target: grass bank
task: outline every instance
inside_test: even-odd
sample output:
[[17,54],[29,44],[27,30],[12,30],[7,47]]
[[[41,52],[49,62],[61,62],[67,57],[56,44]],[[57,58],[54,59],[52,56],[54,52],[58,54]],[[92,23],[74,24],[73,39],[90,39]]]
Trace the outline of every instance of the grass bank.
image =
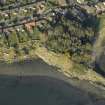
[[91,69],[86,68],[79,64],[77,64],[70,60],[70,56],[67,55],[69,54],[58,54],[51,51],[49,51],[44,47],[37,47],[35,53],[36,55],[48,64],[54,66],[58,68],[59,69],[56,69],[64,74],[68,77],[77,78],[81,80],[87,80],[91,82],[101,83],[101,84],[105,85],[105,80],[102,76],[98,74],[94,71]]
[[26,55],[23,53],[19,54],[21,55],[17,57],[15,54],[14,50],[12,48],[5,52],[9,52],[7,53],[3,53],[3,52],[1,53],[5,55],[3,56],[1,56],[1,61],[6,61],[7,63],[11,63],[15,62],[22,61],[30,59],[35,59],[40,58],[45,62],[48,64],[53,66],[57,68],[57,70],[65,75],[70,78],[76,78],[80,80],[87,80],[91,82],[95,82],[100,84],[105,85],[105,80],[102,76],[98,74],[94,71],[91,68],[90,70],[82,65],[79,64],[72,61],[70,56],[67,52],[66,54],[57,53],[50,51],[39,43],[37,42],[38,43],[32,46],[35,46],[35,48],[31,50],[30,51],[28,55]]

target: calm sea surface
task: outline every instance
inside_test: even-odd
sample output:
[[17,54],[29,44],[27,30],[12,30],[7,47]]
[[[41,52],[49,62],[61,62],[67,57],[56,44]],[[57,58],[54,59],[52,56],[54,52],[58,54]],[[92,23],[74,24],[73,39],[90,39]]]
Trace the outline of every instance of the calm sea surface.
[[[48,65],[41,60],[36,60],[34,61],[28,61],[17,63],[12,64],[8,65],[6,64],[0,63],[0,105],[105,105],[105,102],[102,98],[101,100],[97,99],[94,95],[72,85],[73,83],[73,81],[70,82],[72,83],[65,82],[67,79],[64,75],[56,71],[56,68],[53,67]],[[85,81],[81,83],[81,86],[85,85]]]

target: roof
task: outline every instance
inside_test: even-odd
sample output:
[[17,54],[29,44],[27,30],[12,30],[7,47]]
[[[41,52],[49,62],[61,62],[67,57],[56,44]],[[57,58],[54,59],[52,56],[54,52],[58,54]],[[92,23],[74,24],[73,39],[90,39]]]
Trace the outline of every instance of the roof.
[[78,0],[66,0],[67,4],[72,5],[78,2],[76,1]]
[[58,0],[59,5],[64,6],[68,5],[67,4],[66,0]]

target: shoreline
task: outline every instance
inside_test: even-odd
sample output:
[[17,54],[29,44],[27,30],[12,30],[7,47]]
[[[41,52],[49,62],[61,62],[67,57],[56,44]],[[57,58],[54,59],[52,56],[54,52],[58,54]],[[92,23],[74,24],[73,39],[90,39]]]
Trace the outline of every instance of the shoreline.
[[[44,61],[42,62],[44,62],[50,66],[54,67],[55,68],[57,69],[55,71],[59,72],[65,75],[66,77],[71,78],[77,78],[79,80],[85,80],[90,82],[94,84],[95,82],[95,84],[99,84],[105,87],[105,81],[104,77],[101,76],[101,75],[90,69],[91,70],[75,70],[74,68],[75,64],[69,59],[71,58],[66,55],[61,54],[57,54],[53,52],[49,51],[44,47],[43,46],[39,47],[39,45],[38,45],[35,50],[31,58],[30,54],[29,56],[25,56],[25,60],[23,56],[22,59],[15,59],[15,62],[13,60],[12,64],[11,62],[8,64],[6,65],[11,65],[15,63],[18,63],[21,62],[19,63],[24,62],[22,63],[29,61],[27,62],[34,61],[40,59]],[[6,72],[10,74],[9,72],[11,72],[7,70]],[[3,63],[6,64],[5,60]]]
[[[20,62],[12,64],[7,65],[3,64],[2,66],[0,63],[0,81],[4,75],[4,79],[3,81],[6,82],[4,81],[6,78],[11,77],[15,77],[15,78],[19,77],[19,80],[20,82],[21,78],[33,77],[38,77],[38,76],[43,78],[43,77],[47,78],[45,77],[53,78],[63,81],[66,83],[71,84],[71,85],[80,89],[84,91],[88,92],[97,96],[105,98],[105,92],[104,88],[100,85],[97,85],[86,80],[80,80],[77,78],[73,78],[65,76],[64,74],[59,72],[60,71],[57,71],[55,67],[49,65],[40,59],[36,59],[38,60],[30,61]],[[14,81],[14,79],[9,80],[12,81]],[[1,69],[2,67],[2,71]]]

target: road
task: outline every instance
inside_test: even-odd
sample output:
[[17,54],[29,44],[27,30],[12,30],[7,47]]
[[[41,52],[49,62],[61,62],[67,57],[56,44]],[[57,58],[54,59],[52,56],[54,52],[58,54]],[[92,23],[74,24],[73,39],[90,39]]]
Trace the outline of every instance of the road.
[[[29,3],[25,4],[19,4],[18,6],[18,2],[16,6],[16,3],[15,3],[8,5],[7,4],[7,8],[0,8],[1,11],[13,10],[14,9],[27,6],[34,4],[38,2],[45,1],[43,0],[36,0]],[[4,5],[4,7],[5,7],[5,6]]]

